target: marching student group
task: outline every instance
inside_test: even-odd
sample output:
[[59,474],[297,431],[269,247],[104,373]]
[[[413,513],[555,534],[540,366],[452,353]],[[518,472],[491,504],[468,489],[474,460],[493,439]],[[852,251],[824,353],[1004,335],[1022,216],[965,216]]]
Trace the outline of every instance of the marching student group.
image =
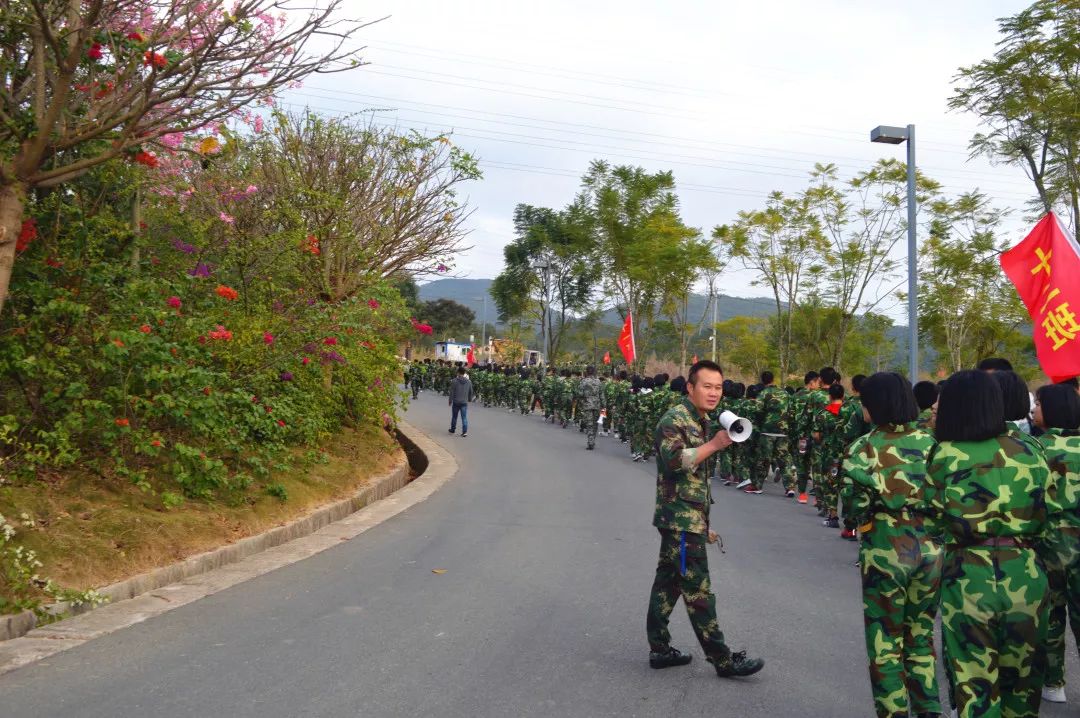
[[[713,482],[753,495],[764,493],[771,480],[796,504],[813,502],[824,526],[857,543],[871,684],[877,717],[937,716],[943,713],[937,677],[939,659],[948,681],[946,715],[1038,717],[1041,701],[1065,703],[1066,624],[1080,643],[1080,391],[1075,380],[1042,386],[1033,395],[1006,359],[988,359],[941,382],[910,383],[900,374],[855,375],[847,388],[833,367],[806,373],[801,389],[777,387],[769,371],[752,387],[724,379],[719,365],[697,361],[685,377],[596,376],[596,369],[549,371],[491,365],[469,369],[477,401],[526,415],[540,409],[546,420],[564,428],[576,425],[593,449],[597,434],[614,436],[627,444],[633,461],[657,460],[657,504],[654,523],[661,535],[660,559],[650,602],[647,627],[653,668],[686,665],[691,657],[670,646],[666,620],[681,595],[706,657],[723,677],[755,674],[765,662],[728,650],[717,623],[704,546],[718,538],[707,523]],[[451,362],[412,363],[405,375],[414,397],[422,387],[447,393],[457,369]],[[725,410],[751,421],[755,430],[749,440],[734,444],[718,421]],[[942,646],[935,652],[934,625],[940,613]]]

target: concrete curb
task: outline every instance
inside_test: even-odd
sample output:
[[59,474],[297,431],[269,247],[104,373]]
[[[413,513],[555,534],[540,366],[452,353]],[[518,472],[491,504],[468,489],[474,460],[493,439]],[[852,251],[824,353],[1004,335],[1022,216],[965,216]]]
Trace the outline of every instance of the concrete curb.
[[0,642],[0,674],[143,621],[268,572],[307,558],[360,534],[426,499],[457,473],[457,464],[452,455],[420,430],[402,421],[397,435],[411,461],[423,474],[408,484],[408,464],[403,462],[353,497],[322,508],[302,518],[253,537],[117,583],[102,589],[113,601],[97,609],[38,629],[21,614],[7,617],[0,630],[23,630],[24,635]]

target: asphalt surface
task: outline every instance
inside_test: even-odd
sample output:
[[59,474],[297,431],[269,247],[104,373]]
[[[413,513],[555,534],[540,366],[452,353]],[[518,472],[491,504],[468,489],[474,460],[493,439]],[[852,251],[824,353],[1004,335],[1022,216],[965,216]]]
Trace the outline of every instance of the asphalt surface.
[[[767,659],[763,672],[746,680],[720,680],[705,661],[680,604],[672,617],[674,643],[695,656],[690,666],[653,672],[648,666],[643,622],[660,539],[650,524],[654,497],[653,468],[630,462],[627,446],[601,436],[597,451],[585,452],[583,435],[503,410],[471,406],[469,437],[449,436],[446,399],[426,392],[409,410],[407,419],[453,451],[460,473],[430,499],[356,538],[306,560],[0,677],[0,715],[4,718],[157,716],[240,717],[455,716],[873,716],[863,639],[856,547],[822,526],[812,508],[791,503],[773,483],[761,497],[717,487],[713,522],[724,538],[725,555],[711,548],[709,557],[721,626],[731,645]],[[1044,707],[1043,716],[1076,715],[1076,708]],[[1080,675],[1070,639],[1068,676]]]

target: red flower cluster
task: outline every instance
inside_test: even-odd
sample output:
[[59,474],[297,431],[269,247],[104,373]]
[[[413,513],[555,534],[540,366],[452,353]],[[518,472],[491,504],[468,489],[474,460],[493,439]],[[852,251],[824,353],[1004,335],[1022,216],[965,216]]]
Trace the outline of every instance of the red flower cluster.
[[141,150],[135,154],[134,159],[135,162],[151,168],[156,168],[158,164],[158,159],[154,154]]
[[16,244],[16,253],[22,253],[37,236],[36,220],[32,218],[23,221]]
[[147,334],[151,333],[152,329],[149,324],[144,324],[140,326],[139,331],[145,334]]
[[380,303],[375,299],[368,299],[368,305],[372,310],[376,310],[380,307]]
[[144,55],[144,60],[143,62],[144,66],[152,66],[157,69],[163,69],[169,64],[167,59],[163,54],[147,51]]
[[269,332],[264,332],[263,340],[266,345],[271,345],[274,341],[274,336]]
[[337,344],[337,337],[326,337],[323,342],[324,345],[332,346]]
[[433,328],[429,325],[418,322],[415,318],[410,318],[413,328],[422,334],[427,335],[431,335],[433,332]]
[[316,256],[320,255],[321,251],[319,245],[319,241],[315,235],[308,235],[301,246],[302,252],[309,253]]
[[229,301],[235,301],[238,297],[238,292],[234,289],[224,285],[218,285],[215,291],[218,295]]
[[103,53],[102,47],[101,43],[94,42],[91,46],[87,53],[87,57],[92,60],[97,61],[102,59]]
[[144,42],[144,38],[140,33],[136,32],[132,32],[126,35],[126,39],[141,43]]
[[208,333],[211,339],[228,341],[233,338],[233,334],[222,325],[217,325],[216,329]]
[[171,296],[167,301],[169,306],[176,309],[180,309],[182,305],[182,302],[180,298],[176,296]]
[[114,422],[116,426],[121,427],[126,427],[130,425],[129,419],[125,418],[116,418]]

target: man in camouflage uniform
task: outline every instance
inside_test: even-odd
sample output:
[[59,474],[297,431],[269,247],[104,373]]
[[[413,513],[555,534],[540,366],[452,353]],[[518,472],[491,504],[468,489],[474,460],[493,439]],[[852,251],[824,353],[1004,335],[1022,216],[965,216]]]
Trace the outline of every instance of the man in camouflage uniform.
[[714,409],[722,393],[722,371],[713,362],[699,362],[691,368],[688,381],[689,395],[664,415],[655,430],[657,478],[656,501],[653,524],[659,530],[661,541],[658,564],[650,598],[646,625],[650,651],[650,666],[657,669],[688,664],[691,658],[670,646],[669,619],[676,602],[682,596],[694,631],[707,657],[721,677],[752,675],[763,667],[764,661],[730,651],[718,626],[714,596],[711,591],[706,546],[718,538],[708,525],[711,499],[710,482],[706,469],[707,459],[732,443],[726,432],[711,433],[707,413]]
[[825,525],[831,528],[840,528],[837,512],[840,468],[845,450],[844,428],[841,424],[840,411],[843,402],[844,388],[839,384],[834,384],[828,389],[829,403],[817,411],[813,419],[813,435],[818,448],[816,469],[816,474],[820,479],[820,484],[815,483],[815,496],[826,517]]
[[[859,556],[862,579],[865,636],[876,715],[882,718],[911,715],[939,715],[941,710],[933,638],[941,571],[941,549],[924,528],[927,456],[934,445],[933,436],[909,423],[883,424],[855,441],[844,462],[841,494],[846,524],[860,527],[861,541]],[[874,390],[881,381],[897,384],[906,391],[910,385],[897,375],[877,375],[870,380]],[[892,422],[912,418],[917,412],[913,401],[904,416],[886,418]]]
[[943,535],[945,546],[940,602],[945,655],[961,718],[999,715],[1020,718],[1038,718],[1044,676],[1048,602],[1047,579],[1032,544],[1048,529],[1048,518],[1060,509],[1052,504],[1057,494],[1056,483],[1042,455],[1014,436],[1003,434],[980,441],[950,441],[942,428],[949,425],[954,410],[945,407],[947,394],[943,394],[936,433],[947,437],[932,449],[928,464],[927,496],[933,533]]
[[595,367],[590,365],[585,369],[585,376],[578,385],[577,392],[577,405],[586,427],[587,441],[587,450],[594,450],[596,437],[599,427],[598,423],[602,404],[602,389],[601,382],[597,379]]
[[795,497],[796,479],[790,456],[785,417],[788,400],[787,393],[775,385],[772,372],[766,371],[761,374],[761,382],[764,386],[758,397],[761,419],[756,438],[758,443],[757,462],[754,474],[756,488],[760,489],[768,473],[772,470],[776,472],[777,480],[783,479],[785,492],[789,498]]
[[857,373],[852,379],[852,393],[845,397],[840,413],[840,424],[844,438],[845,446],[850,444],[860,437],[869,432],[872,427],[868,424],[863,415],[863,405],[861,399],[861,387],[867,376]]
[[807,489],[808,482],[812,477],[812,466],[810,449],[811,437],[811,429],[808,403],[810,394],[820,386],[819,373],[811,371],[806,374],[804,380],[804,388],[799,390],[789,399],[786,418],[789,434],[789,448],[791,452],[793,468],[796,478],[799,504],[808,504]]

